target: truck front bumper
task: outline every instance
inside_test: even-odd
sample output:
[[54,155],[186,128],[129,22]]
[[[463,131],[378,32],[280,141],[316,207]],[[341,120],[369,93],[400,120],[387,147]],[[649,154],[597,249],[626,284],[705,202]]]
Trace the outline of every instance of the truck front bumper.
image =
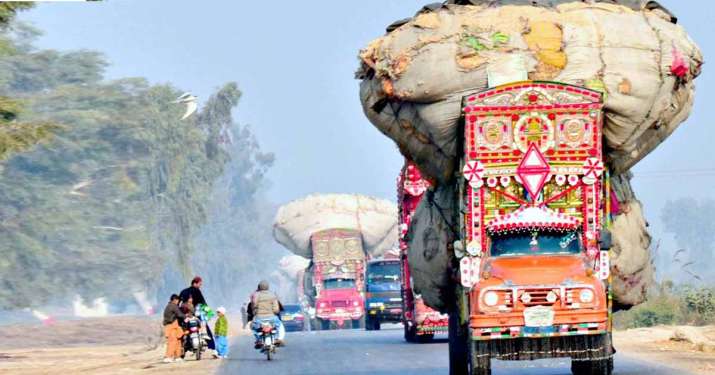
[[472,336],[474,340],[488,340],[518,338],[522,337],[529,338],[591,335],[598,335],[608,332],[608,314],[606,310],[556,310],[553,321],[550,325],[539,327],[527,327],[523,312],[513,312],[494,314],[471,315],[470,320],[470,326],[472,330]]
[[371,308],[366,311],[368,317],[380,320],[378,321],[391,322],[398,322],[402,321],[402,308],[391,308]]

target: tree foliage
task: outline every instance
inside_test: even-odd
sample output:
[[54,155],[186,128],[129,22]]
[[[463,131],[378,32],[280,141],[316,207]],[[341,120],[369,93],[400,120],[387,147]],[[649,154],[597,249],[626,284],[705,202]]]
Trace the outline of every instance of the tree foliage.
[[[38,143],[49,138],[55,125],[46,121],[37,120],[33,122],[18,122],[17,119],[24,109],[23,103],[15,98],[5,96],[6,91],[2,90],[0,97],[0,160],[3,160],[13,153],[26,150]],[[33,4],[29,2],[14,2],[12,3],[0,3],[0,31],[6,34],[14,31],[11,24],[17,12],[23,10],[31,8]],[[18,52],[16,46],[8,35],[0,35],[0,59],[6,61],[12,59]],[[5,85],[8,73],[0,74],[0,85]],[[8,68],[3,63],[0,68]]]
[[[23,307],[64,300],[78,294],[89,299],[102,296],[115,300],[126,300],[136,291],[153,292],[166,283],[162,275],[168,271],[186,278],[192,271],[191,260],[195,253],[194,240],[208,218],[207,205],[215,189],[215,182],[224,176],[226,164],[241,165],[242,176],[234,175],[233,187],[255,191],[268,164],[260,161],[271,156],[262,154],[249,129],[235,126],[231,114],[242,94],[235,83],[227,83],[204,103],[200,112],[184,121],[179,120],[184,110],[183,105],[172,103],[182,92],[169,85],[151,85],[145,79],[132,78],[109,81],[103,79],[106,60],[95,51],[70,51],[38,50],[31,44],[36,31],[18,27],[14,31],[5,30],[3,37],[10,42],[12,53],[1,57],[0,92],[21,99],[27,111],[10,111],[16,120],[37,124],[48,122],[61,124],[50,141],[27,152],[14,155],[5,162],[0,182],[0,308]],[[230,146],[232,129],[251,144],[240,142]],[[16,146],[4,146],[9,152],[24,149]],[[43,137],[43,133],[34,133],[36,141]]]

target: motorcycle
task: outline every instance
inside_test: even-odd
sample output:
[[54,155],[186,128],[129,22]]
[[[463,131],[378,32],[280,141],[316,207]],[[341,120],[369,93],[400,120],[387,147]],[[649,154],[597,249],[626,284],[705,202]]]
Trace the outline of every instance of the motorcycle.
[[260,325],[257,325],[256,329],[258,333],[261,346],[258,348],[262,353],[266,355],[268,361],[272,360],[277,348],[276,341],[277,331],[275,326],[270,322],[260,322]]
[[197,317],[190,317],[186,323],[188,330],[188,335],[185,336],[185,349],[192,351],[195,355],[196,360],[200,360],[202,353],[207,346],[205,341],[206,339],[206,335],[202,330],[202,321]]

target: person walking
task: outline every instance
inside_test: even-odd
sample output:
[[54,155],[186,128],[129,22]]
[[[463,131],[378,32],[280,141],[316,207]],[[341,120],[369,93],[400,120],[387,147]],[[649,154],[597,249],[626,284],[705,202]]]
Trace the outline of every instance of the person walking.
[[214,332],[216,339],[216,348],[218,357],[223,359],[227,358],[229,346],[228,345],[228,321],[226,315],[226,309],[222,306],[217,309],[218,317],[214,327]]
[[166,351],[164,361],[166,363],[183,361],[181,357],[182,351],[181,339],[183,335],[183,329],[179,326],[179,321],[185,319],[185,314],[181,312],[178,305],[180,299],[178,295],[172,294],[168,303],[164,310],[163,319],[164,332],[167,342]]
[[248,304],[244,302],[241,308],[242,324],[242,328],[245,329],[246,329],[249,320],[248,317]]

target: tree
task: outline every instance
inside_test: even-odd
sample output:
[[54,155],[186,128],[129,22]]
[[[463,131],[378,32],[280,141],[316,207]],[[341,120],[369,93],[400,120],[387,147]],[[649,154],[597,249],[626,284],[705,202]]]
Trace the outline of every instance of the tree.
[[[265,156],[254,141],[243,149],[232,150],[234,161],[224,145],[233,123],[231,115],[242,94],[235,83],[228,83],[214,94],[196,115],[181,122],[182,106],[171,102],[183,92],[169,85],[152,85],[140,78],[104,81],[104,70],[107,64],[101,54],[91,51],[71,51],[37,50],[32,43],[38,31],[17,25],[2,34],[14,52],[0,57],[3,75],[0,79],[0,90],[22,100],[28,111],[13,113],[17,122],[36,123],[44,121],[61,124],[49,141],[26,152],[13,155],[5,162],[0,177],[0,308],[25,307],[66,300],[76,294],[90,299],[102,296],[114,301],[130,299],[135,291],[154,292],[166,283],[165,273],[187,277],[192,270],[191,260],[195,253],[194,238],[207,221],[207,204],[227,163],[251,164]],[[244,139],[253,139],[249,129],[243,128]],[[246,169],[259,174],[262,167]]]

